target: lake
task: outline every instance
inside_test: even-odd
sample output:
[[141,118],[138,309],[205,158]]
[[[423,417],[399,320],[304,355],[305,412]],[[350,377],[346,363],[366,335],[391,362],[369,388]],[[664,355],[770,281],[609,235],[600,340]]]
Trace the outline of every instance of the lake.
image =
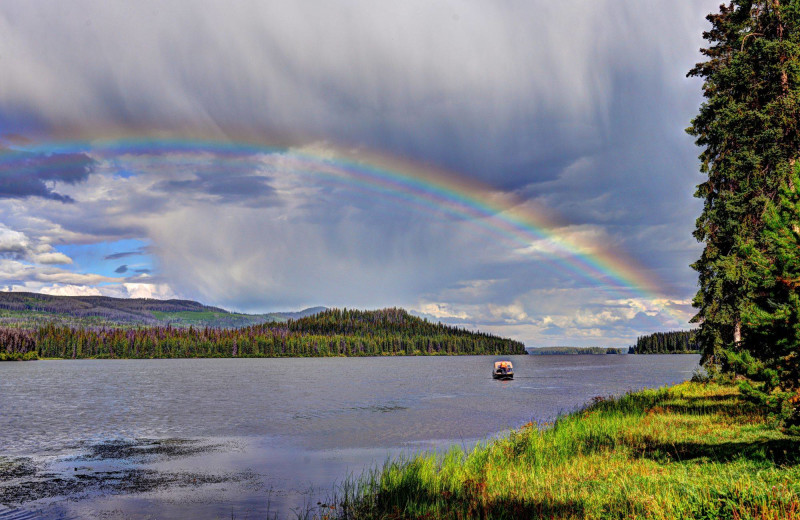
[[571,355],[563,356],[512,356],[516,379],[502,382],[491,379],[492,356],[263,359],[95,360],[0,363],[0,519],[25,518],[254,518],[277,513],[279,519],[329,498],[335,484],[395,456],[425,450],[442,450],[453,444],[468,447],[531,421],[546,423],[583,405],[594,396],[618,395],[631,390],[671,384],[689,379],[698,365],[699,355]]

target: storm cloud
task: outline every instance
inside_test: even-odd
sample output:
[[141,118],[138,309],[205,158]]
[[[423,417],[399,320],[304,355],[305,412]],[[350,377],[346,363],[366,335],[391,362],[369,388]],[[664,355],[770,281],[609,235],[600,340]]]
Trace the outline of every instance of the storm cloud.
[[[177,180],[173,179],[165,180],[154,185],[151,189],[172,193],[193,194],[199,196],[207,196],[214,202],[223,204],[232,203],[245,203],[263,205],[274,195],[274,190],[266,177],[255,175],[239,174],[229,171],[225,166],[212,165],[211,172],[198,173],[193,178]],[[224,175],[220,175],[220,171],[224,171]]]
[[[0,153],[0,221],[35,245],[3,254],[15,265],[0,282],[46,284],[46,257],[33,258],[33,246],[57,255],[62,244],[91,250],[94,244],[136,239],[151,244],[145,252],[115,249],[99,254],[97,265],[70,266],[85,282],[63,276],[51,290],[80,292],[81,283],[94,283],[90,289],[121,294],[175,294],[241,310],[269,310],[312,305],[407,306],[432,317],[509,334],[530,344],[625,342],[642,333],[687,323],[661,314],[653,298],[661,298],[686,319],[697,278],[688,266],[700,252],[690,233],[701,204],[691,197],[699,178],[696,149],[684,130],[701,101],[698,81],[684,74],[698,59],[705,14],[716,9],[716,1],[681,2],[632,0],[495,2],[214,2],[142,1],[131,4],[89,0],[28,2],[11,0],[0,5],[0,127],[9,134]],[[415,165],[448,169],[460,178],[481,181],[498,194],[545,207],[561,223],[558,234],[583,234],[637,263],[660,283],[660,296],[612,295],[558,267],[559,262],[453,216],[285,168],[280,154],[309,147],[319,156],[339,150],[373,150],[410,159]],[[219,150],[188,162],[180,152],[157,151],[155,160],[132,150],[115,156],[98,152],[101,141],[132,136],[274,143],[275,149],[235,161]],[[153,278],[127,288],[102,261],[136,256],[154,260]],[[58,144],[75,140],[86,143],[83,150],[65,152]]]
[[5,149],[0,146],[0,198],[23,198],[35,196],[67,203],[75,202],[71,197],[56,192],[53,186],[59,183],[69,184],[73,185],[86,180],[92,170],[94,160],[83,153],[34,153],[9,149]]

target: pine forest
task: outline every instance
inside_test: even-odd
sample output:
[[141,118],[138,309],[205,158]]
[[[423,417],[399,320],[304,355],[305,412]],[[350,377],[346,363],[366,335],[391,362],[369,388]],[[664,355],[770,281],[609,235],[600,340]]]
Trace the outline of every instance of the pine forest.
[[163,326],[130,328],[114,327],[75,327],[50,323],[33,328],[8,327],[0,328],[0,359],[10,360],[44,358],[80,359],[85,358],[183,358],[206,357],[316,357],[339,356],[426,355],[501,355],[526,354],[522,343],[488,334],[474,332],[418,318],[401,309],[392,308],[374,311],[330,309],[315,315],[281,323],[272,322],[240,328],[184,327]]

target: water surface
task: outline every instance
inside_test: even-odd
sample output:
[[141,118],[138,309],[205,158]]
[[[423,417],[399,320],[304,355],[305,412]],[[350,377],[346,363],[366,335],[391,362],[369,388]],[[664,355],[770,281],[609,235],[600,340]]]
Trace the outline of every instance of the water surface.
[[[315,504],[331,493],[331,484],[400,453],[445,448],[454,443],[468,446],[531,421],[547,422],[586,403],[590,398],[683,381],[698,367],[699,355],[600,355],[592,356],[513,356],[515,380],[502,382],[491,379],[492,356],[445,357],[131,360],[44,361],[0,364],[0,454],[8,460],[23,460],[37,471],[17,471],[0,486],[0,517],[30,513],[51,518],[102,516],[106,518],[252,518],[276,511],[282,517],[293,509]],[[42,500],[31,501],[17,491],[27,486],[39,490]],[[52,486],[53,475],[76,486]]]

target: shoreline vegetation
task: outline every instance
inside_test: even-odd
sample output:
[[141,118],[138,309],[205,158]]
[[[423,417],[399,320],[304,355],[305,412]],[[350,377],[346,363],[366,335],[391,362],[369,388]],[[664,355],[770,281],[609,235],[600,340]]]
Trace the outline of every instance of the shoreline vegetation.
[[529,355],[594,355],[617,354],[621,354],[628,349],[612,347],[582,347],[560,346],[556,346],[552,347],[546,347],[530,348],[526,350]]
[[613,399],[596,397],[585,409],[561,417],[552,424],[530,423],[504,437],[481,445],[468,452],[457,446],[440,455],[426,454],[386,462],[384,466],[345,482],[333,504],[319,506],[323,518],[440,519],[587,518],[598,519],[627,518],[678,519],[701,518],[742,519],[800,519],[800,437],[783,434],[763,412],[742,398],[736,385],[689,381],[669,388],[644,390]]
[[148,327],[75,327],[50,323],[31,328],[13,327],[0,328],[0,360],[49,358],[68,359],[132,359],[171,358],[384,356],[401,355],[509,355],[526,354],[521,342],[428,321],[412,315],[401,309],[392,308],[373,311],[363,311],[344,309],[329,309],[314,315],[289,320],[283,323],[271,322],[239,328],[154,326]]
[[697,354],[701,353],[701,347],[698,340],[697,333],[697,329],[685,331],[657,332],[649,335],[638,337],[636,343],[628,349],[630,354]]

